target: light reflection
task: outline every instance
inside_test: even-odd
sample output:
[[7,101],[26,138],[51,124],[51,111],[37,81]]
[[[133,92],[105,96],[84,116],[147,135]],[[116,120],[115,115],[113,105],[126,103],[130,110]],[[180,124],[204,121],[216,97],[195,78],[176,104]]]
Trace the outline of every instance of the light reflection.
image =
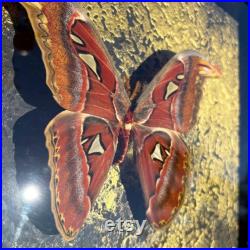
[[29,52],[25,50],[21,50],[19,51],[20,55],[26,57],[24,56],[28,56]]
[[25,224],[28,220],[28,215],[32,206],[32,203],[39,201],[41,194],[39,186],[34,184],[29,184],[25,186],[24,186],[21,191],[21,196],[24,204],[23,205],[21,214],[21,218],[17,227],[14,237],[14,242],[17,242],[21,234],[23,228]]
[[38,186],[33,184],[28,184],[30,185],[25,186],[21,192],[23,201],[26,203],[31,203],[36,201],[39,200],[40,194],[40,190]]

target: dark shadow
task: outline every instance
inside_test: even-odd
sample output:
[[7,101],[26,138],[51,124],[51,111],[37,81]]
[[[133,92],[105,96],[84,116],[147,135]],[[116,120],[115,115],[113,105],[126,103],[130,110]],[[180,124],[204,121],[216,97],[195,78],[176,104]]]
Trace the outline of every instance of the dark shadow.
[[[131,211],[133,215],[133,218],[137,220],[141,223],[146,217],[145,213],[147,209],[145,202],[138,175],[135,162],[135,159],[130,157],[126,157],[124,161],[121,165],[121,181],[124,186],[126,193],[127,199],[129,203]],[[145,86],[151,82],[154,77],[160,70],[160,69],[176,54],[172,52],[167,50],[161,50],[163,51],[158,51],[154,53],[145,60],[131,76],[131,85],[133,89],[137,81],[141,82]],[[118,147],[118,151],[117,155],[120,155],[119,150],[122,151],[122,149]]]
[[132,74],[130,79],[132,87],[134,86],[137,81],[138,81],[146,85],[150,83],[154,77],[160,70],[175,54],[174,52],[167,50],[160,50],[155,52],[146,59],[145,60]]
[[239,243],[238,247],[248,247],[248,2],[232,2],[230,3],[217,3],[217,5],[230,14],[239,24],[238,28],[239,36],[239,58],[240,90],[240,129],[239,133],[240,139],[240,150],[239,181],[239,199],[240,203],[239,208]]
[[[160,50],[162,51],[157,51],[155,52],[151,55],[133,72],[130,78],[131,89],[133,90],[136,84],[136,82],[140,82],[143,86],[145,86],[151,82],[153,78],[159,71],[175,54],[174,52],[167,50]],[[131,108],[135,108],[137,97],[132,103]]]
[[34,110],[27,113],[17,120],[14,126],[13,139],[15,150],[14,156],[16,167],[16,176],[18,185],[21,191],[30,185],[35,185],[40,191],[39,200],[34,202],[30,201],[23,201],[24,207],[30,220],[39,230],[46,234],[56,234],[57,232],[51,210],[49,185],[50,177],[50,170],[48,166],[48,153],[45,144],[44,130],[49,121],[62,110],[55,102],[50,91],[46,85],[45,80],[45,70],[40,51],[36,43],[32,29],[24,9],[20,4],[14,3],[5,3],[4,6],[9,13],[13,22],[15,31],[14,42],[14,47],[13,64],[15,76],[14,77],[14,83],[17,90],[25,102],[35,107]]
[[147,209],[144,198],[139,179],[139,177],[134,159],[126,157],[124,161],[120,166],[120,171],[121,181],[124,187],[126,193],[126,197],[129,204],[129,206],[133,215],[133,219],[138,220],[141,224],[144,219],[146,219],[146,211]]
[[11,3],[5,2],[1,5],[7,10],[9,14],[15,30],[15,35],[13,39],[14,48],[18,51],[20,52],[25,51],[31,51],[34,47],[36,43],[33,31],[26,12],[22,5],[18,3]]

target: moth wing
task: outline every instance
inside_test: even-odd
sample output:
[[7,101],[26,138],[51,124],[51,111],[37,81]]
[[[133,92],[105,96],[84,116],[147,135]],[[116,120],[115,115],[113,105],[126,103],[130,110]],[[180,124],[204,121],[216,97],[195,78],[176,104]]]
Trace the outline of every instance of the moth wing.
[[134,130],[134,153],[136,160],[136,164],[139,176],[147,207],[147,211],[146,213],[149,220],[155,227],[159,227],[168,223],[176,213],[180,206],[182,201],[185,189],[185,185],[188,173],[188,150],[184,143],[178,134],[174,131],[162,128],[147,128],[143,126],[137,126]]
[[[116,112],[118,117],[123,117],[130,104],[129,99],[126,94],[123,86],[119,83],[118,78],[109,55],[105,47],[85,14],[72,3],[59,3],[53,2],[41,3],[31,3],[21,3],[26,9],[34,31],[36,39],[41,50],[46,70],[46,82],[58,104],[68,111],[81,111],[106,118],[114,121]],[[122,100],[122,107],[117,111],[114,107],[114,102]]]
[[57,228],[64,239],[69,241],[75,238],[83,224],[88,213],[106,178],[109,168],[111,167],[117,143],[117,138],[109,124],[105,119],[87,114],[67,111],[64,111],[51,120],[45,131],[46,143],[49,154],[49,165],[51,169],[51,179],[50,183],[52,210]]
[[204,57],[195,51],[185,51],[173,57],[160,71],[153,79],[145,91],[139,99],[134,114],[134,120],[139,123],[151,127],[160,127],[175,130],[183,133],[188,132],[195,122],[201,96],[202,92],[202,84],[205,78],[206,77],[219,76],[220,72],[217,66],[208,63]]

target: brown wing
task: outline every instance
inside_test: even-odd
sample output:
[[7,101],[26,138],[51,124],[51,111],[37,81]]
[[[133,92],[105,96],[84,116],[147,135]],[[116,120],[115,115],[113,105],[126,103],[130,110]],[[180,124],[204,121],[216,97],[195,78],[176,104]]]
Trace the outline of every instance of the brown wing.
[[136,159],[136,163],[147,207],[147,211],[146,213],[149,220],[154,226],[159,227],[168,223],[176,213],[180,206],[182,201],[185,189],[185,184],[188,172],[188,151],[184,143],[176,132],[167,129],[159,128],[150,128],[142,126],[136,126],[133,131],[134,135],[134,151]]
[[[115,118],[122,119],[130,104],[129,100],[122,85],[119,82],[107,51],[86,16],[81,12],[71,3],[33,3],[25,2],[21,3],[26,9],[35,33],[36,39],[42,52],[43,60],[45,64],[47,77],[46,80],[47,84],[51,90],[56,101],[64,108],[71,111],[83,111],[87,113],[104,117],[110,120],[114,120]],[[122,107],[114,108],[117,98],[122,102]]]
[[170,129],[182,132],[187,132],[194,124],[199,105],[204,77],[211,76],[216,76],[220,73],[218,69],[205,61],[205,60],[199,53],[192,51],[187,51],[176,55],[176,56],[171,59],[155,77],[138,101],[134,116],[134,120],[138,123],[151,127],[158,127]]
[[48,125],[45,131],[46,143],[49,153],[49,165],[51,169],[51,178],[50,185],[52,210],[57,228],[60,233],[65,240],[69,241],[74,239],[83,225],[88,213],[106,178],[108,171],[112,164],[117,144],[117,136],[106,120],[99,117],[77,112],[64,111],[55,117]]

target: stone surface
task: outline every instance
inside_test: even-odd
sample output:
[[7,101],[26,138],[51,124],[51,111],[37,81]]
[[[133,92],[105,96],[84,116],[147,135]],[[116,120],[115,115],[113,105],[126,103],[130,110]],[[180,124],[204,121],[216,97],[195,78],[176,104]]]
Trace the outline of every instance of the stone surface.
[[[191,154],[190,173],[185,199],[179,212],[168,228],[154,231],[148,224],[140,237],[128,232],[105,232],[103,223],[108,219],[136,219],[130,205],[137,203],[128,199],[129,191],[122,184],[119,166],[114,166],[87,220],[84,228],[72,244],[63,242],[59,235],[52,235],[49,229],[54,220],[48,215],[40,216],[40,214],[49,213],[49,206],[35,206],[27,208],[21,201],[21,189],[16,180],[20,178],[27,179],[27,173],[31,175],[31,181],[41,176],[45,179],[44,194],[49,197],[47,186],[49,179],[49,172],[46,162],[39,163],[39,153],[34,156],[30,153],[36,145],[26,146],[37,141],[30,136],[37,128],[36,122],[46,122],[54,116],[48,106],[27,101],[16,84],[19,71],[15,63],[26,63],[30,68],[28,57],[23,62],[14,52],[13,43],[14,29],[8,14],[3,8],[3,165],[3,247],[63,247],[67,246],[78,247],[140,247],[236,247],[238,231],[237,219],[238,207],[238,178],[237,174],[238,162],[239,94],[237,24],[225,13],[213,3],[80,3],[81,8],[85,10],[94,24],[109,51],[119,73],[131,75],[146,59],[155,54],[157,59],[156,67],[161,65],[165,49],[175,53],[187,49],[197,50],[222,67],[223,75],[220,79],[210,79],[206,82],[196,125],[184,139],[188,146]],[[39,169],[34,165],[26,172],[19,168],[18,163],[26,165],[21,160],[20,140],[23,144],[23,153],[31,158],[27,164],[37,162]],[[133,163],[128,159],[126,165],[133,167]],[[40,130],[40,141],[44,140],[42,130]],[[33,52],[35,58],[39,58],[39,52]],[[37,219],[50,218],[44,222]],[[14,72],[12,59],[16,67]]]

